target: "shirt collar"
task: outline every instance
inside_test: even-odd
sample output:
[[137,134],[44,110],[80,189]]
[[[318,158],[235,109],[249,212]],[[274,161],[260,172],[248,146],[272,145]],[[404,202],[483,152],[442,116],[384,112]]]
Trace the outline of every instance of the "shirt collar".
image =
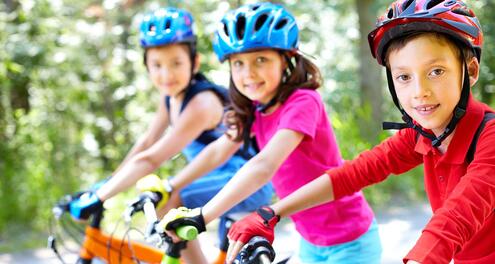
[[[484,114],[487,109],[487,106],[477,101],[470,95],[465,116],[461,118],[454,131],[453,136],[446,153],[444,154],[443,161],[448,163],[457,164],[462,164],[465,160],[469,148],[477,129],[484,117]],[[432,147],[431,141],[423,136],[420,136],[415,147],[415,151],[425,156],[427,153],[439,151]]]

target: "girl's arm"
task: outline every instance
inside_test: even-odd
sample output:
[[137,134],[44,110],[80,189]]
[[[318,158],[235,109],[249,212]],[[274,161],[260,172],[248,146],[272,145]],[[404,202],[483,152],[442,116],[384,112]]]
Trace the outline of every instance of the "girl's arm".
[[290,215],[300,211],[323,203],[332,201],[346,195],[349,195],[360,190],[365,187],[385,180],[390,173],[399,174],[409,170],[422,162],[422,156],[415,152],[414,148],[416,141],[416,132],[411,129],[401,131],[372,149],[373,150],[363,152],[354,160],[345,162],[342,166],[330,169],[324,174],[303,186],[283,199],[272,205],[273,210],[282,217]]
[[223,107],[218,97],[212,92],[205,92],[197,95],[191,100],[168,133],[147,149],[137,154],[104,185],[97,191],[97,195],[101,200],[105,200],[126,189],[135,184],[137,180],[157,169],[164,161],[169,159],[175,155],[195,139],[204,131],[215,127],[221,119],[223,112]]
[[323,175],[313,180],[271,206],[274,211],[276,215],[280,215],[280,217],[285,217],[302,210],[308,208],[327,202],[333,201],[334,199],[333,188],[332,184],[331,179],[327,174],[323,174]]
[[115,174],[121,169],[129,162],[129,160],[137,154],[147,149],[152,145],[158,141],[163,134],[165,130],[169,124],[169,118],[167,109],[166,109],[164,101],[162,100],[165,96],[164,94],[160,94],[160,99],[158,103],[157,112],[147,131],[134,145],[128,153],[125,158],[113,174]]
[[237,150],[239,150],[241,143],[232,141],[225,135],[224,135],[215,141],[206,146],[191,162],[169,181],[174,190],[179,190],[191,183],[196,179],[218,167],[234,155]]
[[218,194],[203,207],[202,212],[205,222],[207,223],[218,217],[267,183],[281,165],[298,145],[304,137],[302,133],[287,129],[280,129],[275,134],[261,152],[247,162],[225,186]]

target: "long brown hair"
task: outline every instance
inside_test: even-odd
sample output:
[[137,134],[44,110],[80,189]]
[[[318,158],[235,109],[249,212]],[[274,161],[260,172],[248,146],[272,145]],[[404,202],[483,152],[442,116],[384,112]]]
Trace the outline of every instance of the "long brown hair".
[[[298,89],[311,89],[315,90],[321,86],[322,82],[321,74],[317,66],[304,56],[298,52],[294,53],[284,52],[281,51],[282,56],[287,60],[288,68],[284,71],[280,86],[276,95],[276,102],[280,103],[284,103],[293,92]],[[246,133],[250,132],[251,125],[254,120],[254,115],[255,107],[252,101],[243,95],[235,86],[231,75],[229,89],[229,95],[231,103],[225,116],[225,122],[229,130],[237,131],[236,135],[227,134],[232,140],[239,142],[243,140]]]

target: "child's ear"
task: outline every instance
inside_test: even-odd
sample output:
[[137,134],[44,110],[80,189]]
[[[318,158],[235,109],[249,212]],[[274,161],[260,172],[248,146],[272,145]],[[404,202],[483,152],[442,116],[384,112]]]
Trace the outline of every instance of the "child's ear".
[[472,57],[474,58],[471,58],[467,65],[468,67],[469,76],[470,84],[471,87],[474,86],[477,81],[479,77],[479,72],[480,68],[478,60],[476,57]]
[[197,53],[194,59],[194,67],[193,71],[195,74],[198,73],[198,72],[200,68],[200,55],[198,54]]

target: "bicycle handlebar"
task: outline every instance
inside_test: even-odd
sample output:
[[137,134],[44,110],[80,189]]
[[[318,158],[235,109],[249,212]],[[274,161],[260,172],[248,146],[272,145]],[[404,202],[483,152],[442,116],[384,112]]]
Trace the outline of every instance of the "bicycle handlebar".
[[82,195],[82,192],[79,192],[73,195],[66,195],[61,198],[52,209],[52,212],[55,218],[58,219],[62,216],[64,212],[68,212],[70,209],[69,207],[71,202]]
[[[162,198],[162,194],[158,192],[154,192],[148,191],[140,194],[136,199],[132,201],[126,209],[124,213],[124,218],[126,222],[130,222],[132,215],[133,215],[137,212],[144,211],[146,217],[146,213],[144,210],[144,206],[148,201],[151,205],[150,209],[149,207],[148,209],[148,213],[151,217],[153,214],[155,219],[156,217],[155,206],[159,203]],[[150,223],[154,221],[148,221]]]
[[261,254],[259,257],[259,264],[271,264],[272,262],[269,257],[270,256],[268,256],[265,254]]
[[[150,234],[154,231],[160,231],[159,233],[164,230],[156,230],[155,227],[158,222],[159,222],[156,215],[156,211],[155,206],[159,203],[162,198],[161,194],[157,192],[143,192],[128,208],[126,211],[126,217],[130,217],[133,214],[139,211],[143,211],[148,225]],[[182,226],[177,228],[176,232],[179,237],[184,240],[195,240],[198,234],[198,230],[193,226]]]
[[268,264],[272,262],[275,258],[275,252],[268,240],[263,237],[259,236],[254,236],[256,237],[251,238],[249,242],[245,245],[244,245],[239,254],[240,259],[235,264],[256,264],[260,263],[263,264],[267,263]]

